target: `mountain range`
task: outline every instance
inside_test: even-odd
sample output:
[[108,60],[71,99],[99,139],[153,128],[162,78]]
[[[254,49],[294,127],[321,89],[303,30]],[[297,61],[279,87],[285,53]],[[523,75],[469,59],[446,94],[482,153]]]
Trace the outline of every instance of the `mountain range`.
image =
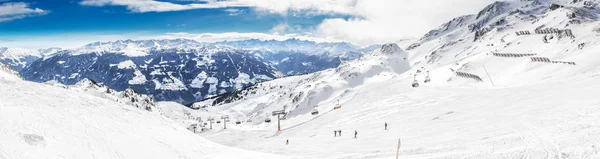
[[343,60],[357,59],[364,52],[375,47],[361,47],[344,42],[330,43],[320,43],[295,39],[280,41],[273,40],[269,41],[252,40],[209,43],[201,43],[193,40],[181,39],[166,39],[164,40],[122,40],[107,42],[95,42],[76,49],[61,49],[55,48],[42,50],[12,49],[6,48],[2,60],[20,73],[25,79],[37,82],[55,81],[67,85],[72,85],[84,79],[91,79],[119,91],[130,88],[139,93],[153,95],[157,101],[174,101],[187,104],[241,89],[252,84],[291,75],[310,73],[337,67]]

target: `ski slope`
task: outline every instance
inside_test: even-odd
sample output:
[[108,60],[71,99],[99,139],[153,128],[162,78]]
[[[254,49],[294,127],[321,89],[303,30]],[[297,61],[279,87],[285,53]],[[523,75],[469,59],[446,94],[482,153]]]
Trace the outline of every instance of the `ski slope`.
[[205,158],[286,158],[284,157],[223,146],[207,140],[190,132],[183,127],[159,114],[145,111],[128,105],[116,102],[108,98],[103,98],[78,91],[49,85],[23,81],[14,75],[0,69],[0,159],[54,158],[71,158],[75,159],[94,158]]
[[[595,31],[600,26],[598,9],[583,7],[583,1],[575,2],[564,0],[498,2],[490,5],[477,14],[457,18],[445,24],[403,49],[398,49],[398,45],[390,44],[355,61],[348,61],[338,68],[307,75],[280,79],[263,83],[253,88],[240,91],[234,101],[224,102],[215,99],[195,104],[202,106],[214,106],[200,110],[215,113],[212,117],[227,114],[235,121],[252,120],[238,125],[228,123],[228,129],[224,130],[218,127],[200,134],[210,140],[229,146],[268,153],[280,154],[305,158],[395,158],[399,138],[402,142],[399,154],[401,158],[599,158],[600,128],[600,99],[596,98],[600,88],[600,58],[597,52],[600,48],[600,32]],[[492,53],[533,54],[556,61],[575,62],[575,65],[559,63],[533,62],[530,57],[495,57]],[[563,33],[549,34],[516,35],[515,31],[533,31],[539,28],[571,29],[575,37],[569,37]],[[287,113],[286,120],[281,120],[282,130],[277,133],[277,119],[269,113],[280,109]],[[458,71],[478,75],[482,81],[456,76]],[[564,6],[553,10],[547,8],[554,2]],[[343,137],[334,137],[334,130],[343,130]],[[411,87],[415,75],[420,87],[416,88]],[[423,83],[428,71],[432,82]],[[318,110],[319,115],[311,115],[312,110]],[[389,130],[383,130],[386,121],[389,125]],[[332,109],[339,103],[342,108],[337,110]],[[273,119],[272,123],[266,123],[264,119]],[[358,138],[354,139],[354,131],[358,131]]]
[[[599,158],[600,128],[600,100],[597,95],[600,86],[594,83],[600,79],[595,77],[573,83],[561,82],[515,88],[480,89],[476,88],[442,88],[425,85],[417,90],[409,86],[411,81],[398,77],[379,77],[367,83],[351,98],[344,102],[341,109],[314,116],[309,114],[282,121],[282,131],[278,133],[276,123],[254,125],[247,123],[240,125],[229,124],[227,131],[218,127],[201,135],[211,140],[230,146],[276,154],[299,155],[308,158],[391,158],[395,156],[397,140],[402,139],[400,158]],[[343,130],[343,137],[334,137],[333,130]],[[358,131],[358,139],[353,139],[354,130]],[[389,130],[384,130],[384,122],[389,123]],[[290,146],[283,145],[289,138]]]

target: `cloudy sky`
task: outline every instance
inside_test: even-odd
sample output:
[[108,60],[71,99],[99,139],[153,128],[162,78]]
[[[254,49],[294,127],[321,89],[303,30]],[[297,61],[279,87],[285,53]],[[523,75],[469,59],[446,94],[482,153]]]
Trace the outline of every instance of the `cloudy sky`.
[[457,16],[468,14],[474,14],[494,0],[0,0],[0,46],[35,48],[41,48],[54,46],[68,48],[77,47],[91,42],[124,39],[187,38],[205,41],[252,38],[269,39],[281,39],[293,37],[327,41],[347,41],[362,45],[391,42],[408,37],[419,37],[428,31]]

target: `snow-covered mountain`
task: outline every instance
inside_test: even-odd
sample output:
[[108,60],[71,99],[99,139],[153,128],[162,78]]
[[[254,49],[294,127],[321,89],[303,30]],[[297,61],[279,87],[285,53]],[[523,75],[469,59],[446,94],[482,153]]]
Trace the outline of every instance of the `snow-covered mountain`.
[[[305,75],[283,78],[257,84],[244,90],[197,103],[194,107],[203,107],[205,111],[229,115],[233,121],[249,121],[230,129],[210,132],[202,135],[214,141],[247,149],[280,154],[304,156],[308,158],[394,158],[397,148],[402,158],[599,158],[598,149],[600,126],[598,120],[600,99],[596,97],[600,87],[597,83],[600,78],[600,56],[597,52],[600,48],[600,9],[595,0],[521,0],[492,3],[476,14],[458,17],[433,30],[404,49],[394,44],[389,44],[357,60],[344,63],[339,68]],[[281,121],[281,131],[277,131],[277,119],[270,113],[280,110],[286,112],[285,120]],[[277,142],[288,139],[295,144],[293,148],[277,146]],[[330,131],[343,130],[343,136],[334,137]],[[412,87],[415,81],[420,87]],[[353,137],[356,130],[358,138]]]
[[18,71],[22,70],[27,64],[32,62],[40,58],[47,56],[49,56],[61,50],[60,48],[54,48],[35,50],[20,48],[14,48],[0,47],[0,63],[10,66],[13,70]]
[[[0,158],[6,159],[19,158],[197,158],[202,159],[225,158],[233,159],[242,158],[287,158],[285,157],[239,149],[220,145],[202,138],[174,122],[155,112],[144,111],[125,104],[72,89],[66,89],[39,83],[24,81],[4,71],[0,70],[0,138]],[[80,85],[82,88],[93,85]],[[79,84],[91,84],[85,82]]]
[[227,46],[246,51],[262,57],[271,64],[283,73],[287,75],[295,75],[311,73],[339,66],[342,61],[352,60],[361,57],[363,53],[369,52],[377,49],[381,45],[374,45],[366,47],[362,47],[346,42],[317,42],[292,38],[283,41],[275,40],[261,40],[255,39],[235,41],[228,41],[216,42],[214,44]]
[[383,45],[377,50],[366,54],[360,59],[342,64],[338,68],[307,75],[286,78],[264,83],[261,83],[236,92],[220,96],[212,99],[197,103],[192,107],[218,106],[233,103],[243,109],[236,117],[258,121],[262,121],[269,116],[264,116],[264,113],[282,109],[288,112],[288,117],[294,117],[299,115],[303,115],[308,113],[321,102],[337,100],[336,98],[343,97],[350,93],[356,87],[360,87],[367,79],[384,74],[401,74],[410,69],[408,54],[397,45],[392,43]]
[[11,78],[9,79],[18,78],[23,79],[18,72],[15,71],[10,68],[10,66],[6,65],[5,65],[2,63],[0,63],[0,70],[4,76],[1,77],[4,78]]
[[280,76],[277,70],[271,66],[263,62],[261,58],[226,47],[203,44],[190,40],[178,39],[174,40],[146,40],[134,41],[130,40],[113,42],[93,43],[77,49],[62,51],[50,57],[34,61],[20,73],[28,80],[39,82],[44,82],[53,80],[68,85],[72,85],[86,78],[94,80],[118,91],[123,91],[130,88],[139,93],[153,95],[156,100],[163,101],[176,101],[182,103],[189,103],[209,97],[237,90],[254,83],[276,78]]
[[116,91],[110,88],[95,81],[86,78],[80,81],[73,85],[66,86],[56,81],[49,81],[44,84],[46,84],[77,91],[84,93],[111,100],[116,102],[130,105],[137,108],[152,112],[158,111],[156,104],[152,96],[145,95],[136,93],[134,90],[129,88],[121,92]]

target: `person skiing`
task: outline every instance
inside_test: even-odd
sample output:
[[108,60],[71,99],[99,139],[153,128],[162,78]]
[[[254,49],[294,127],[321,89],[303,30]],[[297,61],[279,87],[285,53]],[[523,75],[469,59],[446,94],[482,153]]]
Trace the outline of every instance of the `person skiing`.
[[289,139],[286,140],[286,145],[290,144],[289,143]]
[[388,126],[387,122],[385,122],[385,130],[387,130],[387,126]]
[[334,137],[337,137],[337,132],[338,131],[334,130]]
[[339,136],[341,136],[341,132],[343,131],[339,130],[338,134],[339,132]]
[[355,137],[354,137],[356,140],[357,136],[357,131],[355,129]]

